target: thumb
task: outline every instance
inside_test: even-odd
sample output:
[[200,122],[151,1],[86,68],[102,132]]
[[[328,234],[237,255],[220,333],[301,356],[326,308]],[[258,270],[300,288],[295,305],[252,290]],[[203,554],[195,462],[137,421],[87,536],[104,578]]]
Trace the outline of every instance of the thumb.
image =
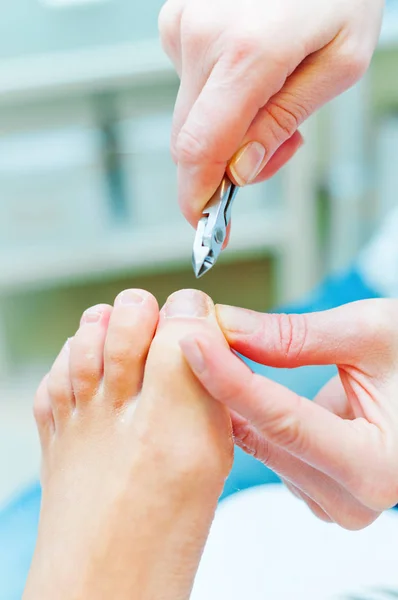
[[220,305],[216,307],[219,324],[230,346],[238,352],[256,362],[279,368],[292,368],[307,365],[328,365],[326,364],[365,366],[370,365],[371,369],[389,368],[392,357],[395,361],[398,351],[398,301],[377,299],[352,303],[331,310],[306,314],[264,314],[238,308]]
[[252,181],[253,172],[247,168],[246,149],[254,141],[265,149],[265,157],[257,174],[256,181],[260,181],[270,176],[268,165],[277,150],[294,135],[300,125],[319,108],[354,84],[363,73],[367,65],[364,60],[362,64],[350,64],[336,57],[336,47],[332,45],[309,56],[293,73],[286,81],[280,91],[271,97],[265,106],[260,109],[247,132],[240,149],[228,164],[228,172],[231,179],[238,185],[243,186]]

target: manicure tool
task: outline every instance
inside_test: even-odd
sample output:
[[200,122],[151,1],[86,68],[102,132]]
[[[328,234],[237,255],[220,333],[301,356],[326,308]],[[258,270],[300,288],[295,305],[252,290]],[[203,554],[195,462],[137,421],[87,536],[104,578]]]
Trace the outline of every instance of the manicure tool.
[[231,182],[225,175],[219,187],[203,211],[203,216],[199,221],[193,247],[192,263],[195,274],[197,278],[201,277],[211,269],[215,264],[220,254],[227,235],[227,229],[231,219],[231,214],[232,204],[239,188]]

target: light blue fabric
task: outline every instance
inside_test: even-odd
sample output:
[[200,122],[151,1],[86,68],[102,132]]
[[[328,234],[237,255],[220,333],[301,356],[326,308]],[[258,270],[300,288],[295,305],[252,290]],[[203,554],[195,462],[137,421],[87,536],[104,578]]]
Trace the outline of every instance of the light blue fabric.
[[36,540],[40,502],[40,487],[38,483],[34,484],[10,500],[9,504],[0,512],[0,600],[21,600]]
[[[22,595],[34,547],[37,530],[40,501],[40,486],[36,483],[16,496],[0,513],[0,600],[20,600]],[[337,278],[326,280],[301,306],[287,307],[278,312],[308,312],[322,310],[352,301],[375,296],[375,294],[365,286],[357,272],[353,270]],[[335,373],[335,367],[308,367],[292,370],[270,368],[247,361],[254,371],[279,382],[306,397],[313,398],[317,392]],[[239,490],[264,483],[278,481],[278,476],[257,461],[237,448],[233,469],[225,487],[222,499]]]

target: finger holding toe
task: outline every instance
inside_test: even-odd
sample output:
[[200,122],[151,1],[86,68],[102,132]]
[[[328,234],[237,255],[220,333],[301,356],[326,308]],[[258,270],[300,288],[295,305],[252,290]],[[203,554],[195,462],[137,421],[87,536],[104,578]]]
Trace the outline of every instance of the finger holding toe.
[[103,373],[103,355],[107,329],[112,310],[112,306],[101,304],[92,307],[85,311],[82,317],[79,329],[70,344],[70,374],[76,405],[77,406],[85,404],[94,398],[101,384]]
[[138,394],[141,389],[146,359],[158,322],[159,310],[156,299],[147,291],[136,289],[124,290],[116,299],[107,334],[104,353],[104,386],[106,398],[110,399],[114,406],[121,406]]

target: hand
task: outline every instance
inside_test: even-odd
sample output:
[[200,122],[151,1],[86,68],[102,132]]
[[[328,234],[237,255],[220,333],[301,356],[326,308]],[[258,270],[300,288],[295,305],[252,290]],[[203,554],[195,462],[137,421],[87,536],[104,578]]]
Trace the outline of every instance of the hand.
[[291,158],[303,141],[297,129],[304,120],[325,103],[354,84],[366,71],[379,36],[384,0],[330,0],[324,3],[317,0],[233,0],[168,0],[161,11],[159,22],[161,41],[182,80],[175,109],[171,148],[173,157],[178,166],[179,200],[184,215],[195,226],[202,210],[218,186],[229,162],[229,174],[236,184],[241,185],[268,178]]
[[236,443],[277,472],[296,495],[300,496],[319,517],[335,522],[348,529],[359,529],[373,522],[380,513],[398,503],[398,300],[372,300],[349,304],[334,310],[304,315],[270,315],[224,306],[217,307],[219,322],[231,347],[251,359],[278,368],[292,368],[308,365],[336,364],[340,374],[323,388],[313,402],[299,396],[279,384],[255,374],[235,355],[222,345],[213,343],[204,334],[187,337],[180,343],[186,359],[201,383],[212,396],[229,407],[232,412]]

